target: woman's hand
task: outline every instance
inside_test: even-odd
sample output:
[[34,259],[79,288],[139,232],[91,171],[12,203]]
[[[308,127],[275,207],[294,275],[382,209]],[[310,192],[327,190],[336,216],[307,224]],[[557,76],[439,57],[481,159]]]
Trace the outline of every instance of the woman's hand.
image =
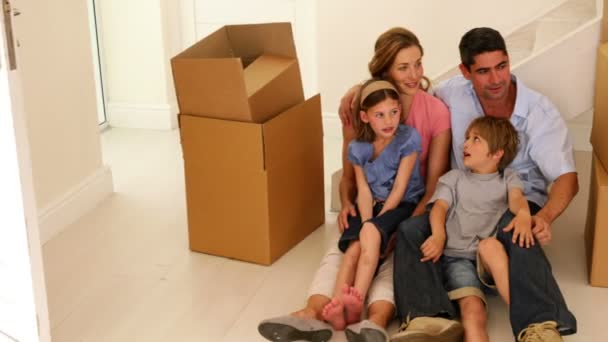
[[352,124],[353,112],[355,107],[357,95],[362,85],[355,85],[347,91],[340,101],[339,110],[339,116],[343,126],[351,126]]

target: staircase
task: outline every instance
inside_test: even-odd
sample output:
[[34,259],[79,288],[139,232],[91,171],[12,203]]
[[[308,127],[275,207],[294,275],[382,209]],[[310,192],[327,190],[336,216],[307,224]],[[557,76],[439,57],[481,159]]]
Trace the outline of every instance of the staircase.
[[[589,139],[591,125],[595,76],[596,56],[599,39],[602,11],[602,0],[565,0],[557,3],[555,7],[549,9],[531,22],[524,24],[505,36],[508,51],[510,56],[512,72],[523,80],[527,86],[548,96],[557,107],[569,125],[576,150],[591,150]],[[460,73],[457,65],[432,77],[434,84]]]

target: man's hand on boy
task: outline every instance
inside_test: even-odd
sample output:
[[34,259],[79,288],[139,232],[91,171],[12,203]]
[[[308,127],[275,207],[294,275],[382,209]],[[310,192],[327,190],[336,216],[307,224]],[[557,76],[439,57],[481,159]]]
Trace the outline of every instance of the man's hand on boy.
[[431,261],[434,263],[438,261],[442,254],[446,240],[446,236],[444,235],[442,236],[434,234],[427,238],[426,240],[421,246],[421,251],[423,255],[421,262]]
[[356,212],[355,208],[353,204],[348,204],[344,206],[343,206],[338,216],[338,225],[340,233],[343,233],[345,229],[348,229],[348,216],[356,216]]
[[532,216],[532,232],[535,237],[542,246],[549,244],[552,238],[551,228],[550,221],[549,221],[539,213],[539,214]]
[[532,231],[532,218],[528,210],[520,210],[514,218],[503,230],[506,232],[513,230],[512,243],[517,244],[521,247],[525,247],[528,248],[534,244],[534,237]]

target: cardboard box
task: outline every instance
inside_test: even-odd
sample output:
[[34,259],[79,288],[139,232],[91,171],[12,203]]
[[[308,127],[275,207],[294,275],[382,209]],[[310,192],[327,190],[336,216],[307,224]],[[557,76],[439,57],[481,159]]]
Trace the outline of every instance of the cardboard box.
[[602,43],[608,42],[608,0],[604,0],[603,3],[603,15],[601,24],[600,41]]
[[591,136],[591,142],[594,152],[602,163],[604,167],[608,167],[608,134],[605,133],[608,132],[608,43],[603,43],[598,49],[595,91],[594,109],[593,122]]
[[585,236],[589,276],[589,281],[592,286],[608,287],[608,211],[605,209],[608,208],[608,172],[601,164],[594,152],[591,170],[590,188]]
[[263,124],[222,120],[190,115],[180,115],[180,129],[185,171],[190,250],[267,265],[273,262],[325,222],[324,197],[323,146],[320,95],[305,102],[295,106]]
[[290,23],[274,23],[272,24],[237,25],[224,26],[176,56],[171,61],[174,81],[180,113],[185,114],[247,122],[263,123],[284,111],[304,101],[304,94]]

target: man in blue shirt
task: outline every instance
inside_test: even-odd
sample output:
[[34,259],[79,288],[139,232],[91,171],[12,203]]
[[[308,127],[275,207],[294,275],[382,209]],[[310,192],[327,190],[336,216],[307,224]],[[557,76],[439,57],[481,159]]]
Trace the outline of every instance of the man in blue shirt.
[[[452,134],[452,146],[451,162],[452,168],[464,169],[463,150],[466,129],[471,121],[483,115],[509,119],[518,132],[520,141],[518,154],[509,167],[517,171],[524,184],[524,189],[533,217],[533,232],[537,241],[544,245],[551,241],[551,223],[564,211],[578,191],[578,180],[574,163],[572,144],[564,121],[555,107],[546,97],[528,88],[510,72],[509,59],[504,40],[498,31],[488,28],[476,28],[466,33],[461,39],[460,48],[462,75],[448,80],[438,86],[435,94],[446,103],[451,112]],[[428,219],[423,215],[408,219],[399,226],[394,262],[395,299],[399,318],[403,324],[401,331],[392,337],[391,341],[410,341],[425,340],[458,341],[463,330],[451,320],[456,312],[442,284],[439,264],[428,260],[420,247],[427,238],[435,238],[445,242],[445,236],[434,236],[429,229],[421,229],[420,220]],[[539,243],[527,249],[512,242],[512,231],[504,231],[514,217],[508,210],[497,225],[497,238],[505,247],[509,256],[509,277],[511,298],[510,317],[513,333],[519,341],[562,341],[560,335],[576,333],[576,319],[569,310],[551,272],[551,267]],[[463,317],[463,324],[486,324],[486,322],[468,322]],[[464,310],[485,310],[485,307],[471,307]],[[551,192],[547,192],[548,184],[552,184]]]

